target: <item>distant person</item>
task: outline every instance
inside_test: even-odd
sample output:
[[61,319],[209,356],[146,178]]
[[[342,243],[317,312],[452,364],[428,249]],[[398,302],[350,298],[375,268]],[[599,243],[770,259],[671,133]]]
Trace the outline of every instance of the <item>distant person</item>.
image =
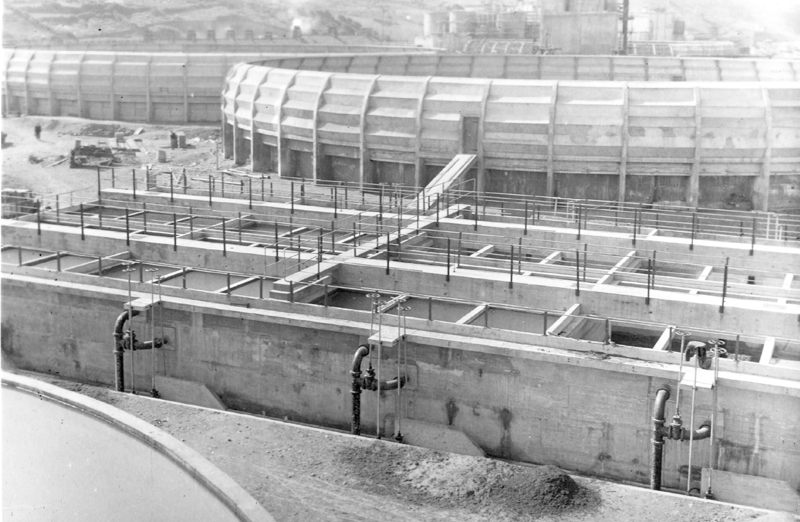
[[41,135],[42,128],[40,124],[37,123],[34,128],[35,136],[37,140],[39,140]]
[[177,135],[173,130],[170,135],[170,140],[171,148],[175,150],[178,146],[178,139]]

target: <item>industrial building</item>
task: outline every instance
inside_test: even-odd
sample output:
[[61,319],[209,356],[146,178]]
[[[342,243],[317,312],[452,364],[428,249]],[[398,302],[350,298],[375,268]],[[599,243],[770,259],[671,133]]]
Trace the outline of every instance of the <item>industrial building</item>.
[[462,434],[476,453],[524,462],[557,465],[569,471],[797,513],[800,466],[796,414],[800,409],[800,219],[777,211],[799,209],[800,63],[787,61],[571,56],[477,56],[405,53],[272,57],[16,51],[6,55],[5,111],[137,121],[222,122],[224,151],[241,169],[204,175],[149,169],[98,169],[96,196],[75,202],[44,201],[37,213],[2,222],[2,355],[18,367],[147,392],[170,380],[203,384],[229,408],[415,443],[421,431]]

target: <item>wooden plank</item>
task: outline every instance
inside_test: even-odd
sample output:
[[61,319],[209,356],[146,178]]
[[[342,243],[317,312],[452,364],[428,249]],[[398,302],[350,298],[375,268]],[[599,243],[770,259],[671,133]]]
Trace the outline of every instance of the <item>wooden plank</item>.
[[557,332],[561,331],[567,324],[568,322],[572,320],[574,314],[578,313],[580,309],[580,303],[575,303],[547,330],[547,335],[557,335]]
[[495,249],[495,245],[488,245],[473,253],[468,257],[481,257],[486,255],[494,251]]
[[475,307],[475,308],[458,320],[455,324],[469,324],[480,315],[488,310],[489,306],[485,303]]

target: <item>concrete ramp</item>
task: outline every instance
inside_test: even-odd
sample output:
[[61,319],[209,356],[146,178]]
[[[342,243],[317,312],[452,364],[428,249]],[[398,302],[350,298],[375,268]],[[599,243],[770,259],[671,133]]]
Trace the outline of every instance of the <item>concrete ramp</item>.
[[435,206],[436,196],[440,196],[458,182],[462,180],[464,174],[470,170],[477,160],[477,156],[470,154],[460,154],[455,156],[425,188],[420,194],[421,199],[419,208],[427,210]]
[[[485,457],[484,451],[460,430],[446,426],[407,419],[403,419],[401,427],[404,443],[415,446],[441,451],[477,457]],[[388,415],[384,433],[390,434],[394,432],[395,424],[393,417]]]
[[712,490],[715,500],[766,509],[787,512],[800,516],[800,494],[795,490],[787,482],[755,476],[702,468],[702,492],[707,491],[709,478],[712,478]]
[[155,380],[156,388],[161,398],[171,401],[214,409],[226,410],[227,408],[217,395],[201,383],[164,376],[157,375]]

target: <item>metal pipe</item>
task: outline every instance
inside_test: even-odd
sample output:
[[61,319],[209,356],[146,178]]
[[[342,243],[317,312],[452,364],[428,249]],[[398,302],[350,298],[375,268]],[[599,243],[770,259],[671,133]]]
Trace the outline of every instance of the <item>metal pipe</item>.
[[[698,354],[695,358],[695,365],[694,378],[692,392],[692,399],[690,417],[690,426],[694,426],[694,419],[696,402],[697,380],[697,375],[699,355],[699,350]],[[692,454],[694,438],[694,432],[690,430],[689,439],[689,453],[688,458],[687,481],[687,494],[690,494],[692,478]]]
[[651,450],[650,490],[661,490],[661,485],[663,455],[664,437],[663,428],[665,420],[664,414],[666,403],[670,396],[670,389],[667,385],[657,391],[654,405],[652,421],[653,421],[653,434]]
[[355,435],[360,435],[360,396],[362,388],[361,385],[362,381],[361,376],[361,363],[364,357],[370,353],[368,345],[360,345],[355,354],[351,370],[352,384],[351,388],[352,404],[351,433]]
[[124,361],[123,357],[124,351],[124,344],[123,340],[124,336],[124,324],[132,317],[140,313],[137,311],[126,310],[120,314],[115,322],[113,333],[115,341],[114,353],[115,363],[115,391],[124,391]]

